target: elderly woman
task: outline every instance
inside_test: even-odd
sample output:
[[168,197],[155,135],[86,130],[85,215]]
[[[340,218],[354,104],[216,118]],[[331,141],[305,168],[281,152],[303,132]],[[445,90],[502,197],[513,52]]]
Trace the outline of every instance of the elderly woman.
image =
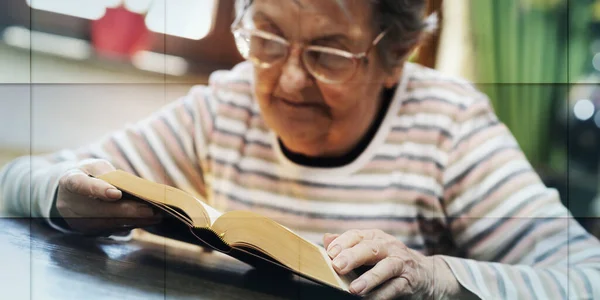
[[351,284],[351,292],[385,299],[398,297],[463,299],[474,297],[485,299],[588,299],[600,297],[600,243],[574,221],[554,190],[547,188],[531,168],[507,128],[497,120],[486,97],[469,83],[405,61],[422,39],[428,26],[423,17],[424,0],[330,1],[318,0],[256,0],[243,2],[233,29],[239,50],[248,60],[229,71],[214,72],[208,86],[195,86],[189,94],[142,121],[84,148],[59,152],[46,156],[21,158],[8,165],[0,175],[3,207],[18,213],[47,218],[52,227],[68,232],[92,234],[133,226],[144,227],[161,221],[149,207],[121,198],[121,192],[105,182],[86,176],[122,169],[151,180],[183,188],[223,210],[250,209],[274,219],[326,247],[337,273],[344,274],[363,265],[371,267]]

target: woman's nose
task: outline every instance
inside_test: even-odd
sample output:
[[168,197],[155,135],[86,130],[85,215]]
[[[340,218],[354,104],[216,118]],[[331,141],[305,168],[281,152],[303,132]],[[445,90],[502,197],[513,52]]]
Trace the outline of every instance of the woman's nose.
[[309,73],[305,68],[302,61],[301,56],[301,49],[298,47],[293,47],[290,50],[290,54],[287,60],[283,66],[281,75],[279,79],[279,84],[283,91],[287,93],[292,94],[296,93],[300,91],[304,88],[312,84],[312,80]]

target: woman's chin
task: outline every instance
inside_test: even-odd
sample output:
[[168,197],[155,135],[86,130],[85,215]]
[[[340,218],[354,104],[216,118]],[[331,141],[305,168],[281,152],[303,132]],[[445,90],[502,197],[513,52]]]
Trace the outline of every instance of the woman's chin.
[[289,131],[282,135],[277,135],[287,150],[297,154],[314,157],[322,156],[326,150],[325,139],[303,133],[294,134],[294,132],[289,132]]

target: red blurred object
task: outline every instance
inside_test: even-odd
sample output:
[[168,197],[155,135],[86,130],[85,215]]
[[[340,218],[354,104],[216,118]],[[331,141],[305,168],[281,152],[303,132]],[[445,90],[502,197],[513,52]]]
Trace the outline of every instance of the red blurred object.
[[106,13],[102,18],[92,22],[91,27],[91,40],[93,45],[98,53],[103,56],[114,57],[130,57],[136,52],[149,49],[151,44],[150,37],[150,33],[145,24],[145,16],[135,13],[129,11],[123,7],[107,8]]

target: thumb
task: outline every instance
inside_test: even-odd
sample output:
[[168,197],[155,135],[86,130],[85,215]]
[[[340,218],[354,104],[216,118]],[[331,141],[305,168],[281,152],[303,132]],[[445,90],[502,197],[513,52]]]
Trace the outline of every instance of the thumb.
[[330,243],[338,237],[341,235],[337,234],[325,233],[324,237],[323,238],[324,248],[327,249]]
[[87,173],[77,168],[75,168],[66,172],[61,178],[59,182],[59,187],[64,189],[69,192],[74,194],[81,195],[108,201],[114,201],[119,199],[122,197],[122,193],[112,185],[102,180],[90,177]]
[[117,170],[108,160],[102,159],[87,159],[83,160],[79,163],[79,168],[88,174],[95,176],[99,176]]

